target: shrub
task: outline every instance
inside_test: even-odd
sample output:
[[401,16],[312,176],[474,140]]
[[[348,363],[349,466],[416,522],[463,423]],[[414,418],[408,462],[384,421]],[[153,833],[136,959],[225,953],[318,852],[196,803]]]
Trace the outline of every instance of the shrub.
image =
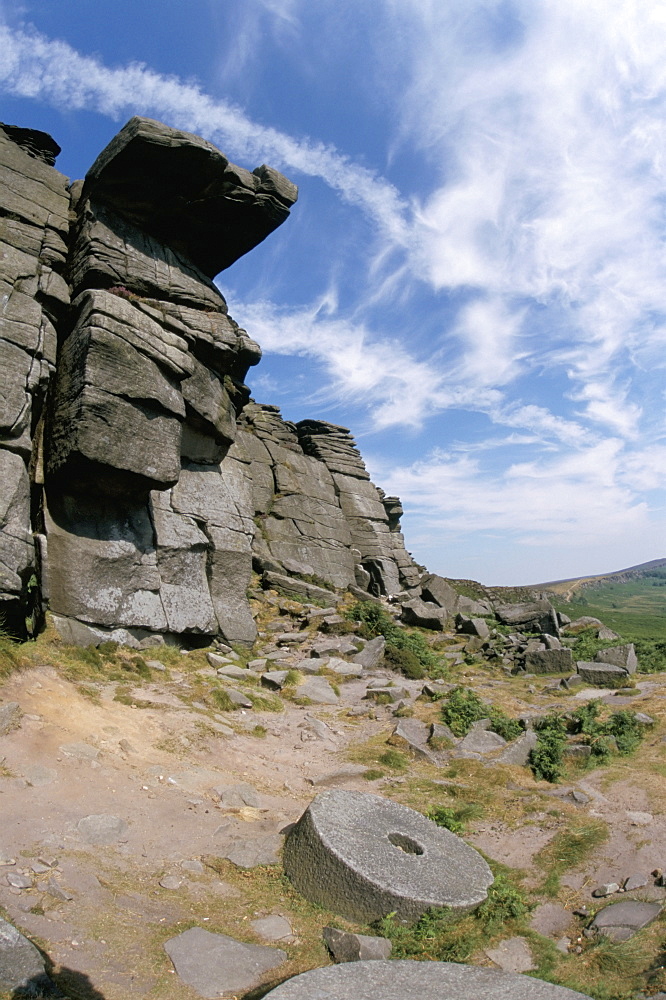
[[465,736],[469,731],[473,723],[489,715],[489,708],[479,697],[475,692],[470,689],[459,686],[451,691],[446,702],[441,709],[442,720],[447,724],[454,734],[459,737]]
[[490,718],[490,728],[507,740],[513,740],[523,732],[523,728],[519,721],[511,718],[499,708],[491,707],[484,703],[476,693],[470,689],[458,686],[451,691],[446,702],[442,707],[441,712],[442,718],[456,736],[463,736],[468,733],[473,723],[483,718]]
[[560,778],[564,770],[563,759],[563,753],[566,742],[566,730],[562,716],[551,712],[536,723],[537,736],[537,744],[530,752],[529,760],[530,766],[536,778],[554,782]]
[[405,648],[400,648],[392,644],[387,644],[384,655],[384,659],[386,664],[393,669],[400,671],[403,675],[411,679],[420,679],[424,677],[426,673],[417,656],[411,649]]
[[499,708],[493,707],[488,714],[490,718],[491,724],[490,728],[508,741],[514,740],[523,733],[523,727],[519,720],[511,718]]
[[361,622],[360,634],[365,638],[370,639],[383,634],[388,646],[400,651],[407,651],[413,655],[423,670],[433,672],[440,666],[440,661],[430,648],[425,638],[420,633],[400,628],[381,605],[367,601],[359,601],[348,610],[347,616],[352,620]]
[[596,734],[598,730],[599,700],[593,700],[575,710],[571,715],[570,731],[575,734],[580,733],[590,735]]
[[639,662],[638,670],[642,673],[660,672],[666,670],[666,641],[660,640],[635,639],[634,642],[635,649]]
[[605,727],[606,735],[614,737],[617,745],[618,752],[623,755],[627,755],[635,750],[641,742],[643,735],[643,728],[633,712],[623,709],[612,714]]
[[525,915],[529,908],[519,890],[503,875],[499,874],[488,891],[487,899],[481,904],[476,912],[477,919],[483,923],[485,934],[492,934],[509,920],[519,918]]

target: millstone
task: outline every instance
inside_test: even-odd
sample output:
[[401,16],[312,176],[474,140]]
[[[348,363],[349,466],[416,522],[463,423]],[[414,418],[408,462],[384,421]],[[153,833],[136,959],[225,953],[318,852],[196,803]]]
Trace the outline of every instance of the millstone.
[[287,838],[283,858],[284,868],[294,885],[306,898],[353,920],[368,922],[394,911],[400,920],[415,921],[427,908],[447,906],[459,911],[471,910],[485,900],[493,878],[491,870],[479,853],[451,832],[438,826],[419,813],[382,797],[358,791],[328,790],[315,798]]
[[400,960],[387,961],[371,960],[327,967],[313,970],[294,977],[267,994],[265,1000],[350,1000],[421,1000],[426,997],[430,1000],[577,1000],[590,1000],[587,995],[522,975],[491,969],[452,963]]

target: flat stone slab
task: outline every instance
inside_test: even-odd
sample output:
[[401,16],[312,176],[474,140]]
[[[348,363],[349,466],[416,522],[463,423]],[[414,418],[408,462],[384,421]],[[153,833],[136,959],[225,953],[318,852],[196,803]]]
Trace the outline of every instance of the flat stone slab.
[[662,908],[659,903],[641,902],[634,900],[625,900],[608,905],[596,915],[592,923],[591,928],[617,942],[627,940],[639,930],[653,922],[661,912]]
[[13,730],[19,728],[21,722],[22,712],[18,703],[14,702],[9,702],[0,706],[0,736],[4,736]]
[[302,698],[307,698],[310,703],[317,704],[337,704],[339,699],[332,687],[324,677],[310,677],[297,688],[297,697]]
[[220,856],[230,861],[238,867],[248,869],[260,866],[270,865],[279,863],[279,852],[282,846],[282,839],[279,834],[260,834],[243,840],[239,840],[233,843],[225,850],[220,850]]
[[251,921],[251,926],[259,936],[265,940],[274,941],[279,941],[293,938],[293,930],[288,920],[280,914],[272,914],[267,916]]
[[614,687],[626,680],[629,675],[628,671],[624,668],[610,663],[600,662],[577,661],[577,670],[579,674],[585,682],[600,686]]
[[96,846],[106,846],[116,843],[128,833],[128,825],[118,817],[106,814],[99,814],[86,816],[78,822],[77,829],[82,838],[86,843]]
[[524,937],[517,936],[501,941],[494,949],[486,949],[485,954],[496,965],[504,971],[520,973],[529,971],[536,968],[533,955],[527,941]]
[[85,761],[90,761],[95,760],[99,757],[100,751],[99,749],[83,742],[76,742],[59,746],[59,750],[66,756]]
[[266,994],[265,1000],[376,1000],[489,1000],[590,1000],[586,995],[530,977],[498,970],[453,963],[401,960],[385,961],[361,961],[316,969],[294,977]]
[[449,906],[459,911],[471,911],[485,899],[493,878],[491,870],[479,853],[454,834],[407,807],[373,794],[348,790],[328,790],[316,797],[287,837],[283,858],[284,869],[294,885],[306,898],[350,919],[369,922],[394,911],[401,920],[415,921],[430,906]]
[[469,754],[486,754],[506,746],[507,741],[498,734],[490,730],[479,729],[477,730],[471,730],[460,742],[457,746],[453,754],[454,757],[463,757]]
[[225,935],[211,933],[196,926],[165,942],[164,947],[180,978],[206,1000],[214,1000],[222,995],[232,994],[250,989],[260,981],[263,975],[282,964],[287,958],[286,953],[280,949],[259,945],[245,944]]
[[260,800],[258,792],[250,784],[243,782],[237,783],[225,784],[221,783],[217,785],[211,790],[211,794],[218,800],[218,806],[223,809],[237,810],[247,806],[257,809],[260,805]]
[[535,908],[530,919],[530,927],[538,933],[544,936],[559,936],[565,933],[570,927],[572,920],[572,914],[559,903],[542,903]]

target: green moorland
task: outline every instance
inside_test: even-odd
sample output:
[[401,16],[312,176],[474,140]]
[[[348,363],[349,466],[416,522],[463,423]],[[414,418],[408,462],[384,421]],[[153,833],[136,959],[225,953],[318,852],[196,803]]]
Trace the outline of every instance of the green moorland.
[[553,596],[552,600],[557,610],[575,618],[585,615],[598,618],[629,641],[642,640],[666,640],[666,568],[659,568],[647,572],[639,578],[624,582],[606,582],[595,585],[588,585],[576,591],[569,602],[564,602]]

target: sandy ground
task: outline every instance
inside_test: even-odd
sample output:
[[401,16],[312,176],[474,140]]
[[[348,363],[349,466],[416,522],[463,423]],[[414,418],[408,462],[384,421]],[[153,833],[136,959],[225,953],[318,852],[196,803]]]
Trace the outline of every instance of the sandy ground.
[[[176,978],[160,942],[194,922],[202,925],[240,892],[204,862],[234,846],[272,844],[300,815],[315,793],[310,781],[345,765],[348,746],[392,729],[390,708],[378,708],[376,719],[348,717],[347,709],[361,700],[367,684],[360,680],[343,684],[341,705],[300,707],[287,701],[283,712],[227,713],[235,731],[229,738],[204,727],[208,717],[179,696],[178,683],[145,686],[136,694],[156,707],[138,708],[114,700],[115,684],[101,685],[97,704],[47,666],[12,675],[0,690],[0,703],[18,702],[24,714],[19,728],[0,739],[0,861],[11,862],[0,866],[0,904],[15,924],[44,947],[56,966],[70,970],[70,989],[89,1000],[125,1000],[130,997],[194,997]],[[553,798],[576,786],[589,800],[578,811],[607,821],[612,835],[581,871],[568,872],[561,882],[571,890],[572,904],[588,898],[594,886],[666,866],[666,826],[662,812],[663,787],[652,778],[600,770],[589,773],[574,786],[552,787]],[[535,854],[562,828],[557,816],[544,807],[523,824],[478,821],[468,839],[494,859],[516,869],[530,869]],[[123,821],[119,835],[107,845],[90,844],[78,824],[85,816],[105,814]],[[219,809],[214,787],[246,782],[259,792],[256,804],[233,810]],[[635,708],[644,710],[662,700],[666,690],[653,685],[636,700]],[[313,738],[305,717],[314,716],[331,726],[326,739]],[[24,889],[7,883],[9,875],[25,873],[33,885]],[[641,898],[662,898],[666,892],[651,883]],[[344,786],[380,790],[358,777]],[[172,875],[179,882],[176,889],[163,888],[159,882]],[[664,755],[660,737],[652,735],[654,755]],[[268,731],[261,740],[250,732],[259,722]]]

